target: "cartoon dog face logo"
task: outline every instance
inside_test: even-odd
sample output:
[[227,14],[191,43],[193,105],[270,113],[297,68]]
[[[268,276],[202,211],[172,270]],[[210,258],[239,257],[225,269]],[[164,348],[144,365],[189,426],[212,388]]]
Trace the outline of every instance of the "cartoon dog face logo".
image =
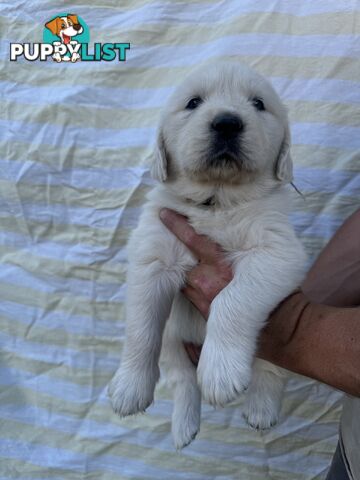
[[[58,36],[61,40],[61,42],[53,42],[54,45],[62,43],[76,45],[78,42],[72,38],[82,33],[84,29],[80,23],[79,24],[78,16],[73,14],[69,14],[66,16],[59,16],[46,23],[45,27],[49,29],[53,35]],[[63,61],[70,61],[74,62],[80,59],[80,55],[74,52],[70,57],[60,56],[60,54],[56,53],[53,56],[54,61],[60,62]]]

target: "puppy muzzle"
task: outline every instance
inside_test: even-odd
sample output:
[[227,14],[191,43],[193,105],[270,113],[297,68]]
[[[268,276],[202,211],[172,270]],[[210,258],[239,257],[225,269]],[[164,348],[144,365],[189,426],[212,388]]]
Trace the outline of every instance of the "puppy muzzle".
[[240,145],[241,135],[245,127],[245,126],[241,118],[237,115],[225,112],[216,115],[210,125],[211,135],[212,140],[211,141],[210,153],[206,164],[211,167],[232,167],[236,166],[241,167],[242,162],[240,152]]
[[216,115],[212,122],[210,126],[216,136],[222,139],[231,139],[238,136],[242,132],[244,128],[244,124],[242,120],[239,116],[229,113],[221,113]]

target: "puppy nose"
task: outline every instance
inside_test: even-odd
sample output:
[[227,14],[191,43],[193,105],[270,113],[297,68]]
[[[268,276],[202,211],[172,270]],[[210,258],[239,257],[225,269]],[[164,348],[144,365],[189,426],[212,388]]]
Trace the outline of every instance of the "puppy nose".
[[73,24],[73,28],[77,31],[79,31],[81,29],[81,25],[79,24]]
[[220,134],[224,136],[234,136],[242,131],[244,127],[243,123],[240,117],[236,115],[228,113],[223,113],[216,115],[211,124],[211,128],[216,131]]

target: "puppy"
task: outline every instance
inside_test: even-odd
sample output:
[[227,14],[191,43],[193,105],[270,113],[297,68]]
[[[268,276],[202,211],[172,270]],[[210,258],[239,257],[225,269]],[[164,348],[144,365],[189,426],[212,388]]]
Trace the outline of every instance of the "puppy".
[[[65,17],[57,17],[45,24],[45,27],[49,29],[52,33],[54,35],[58,36],[61,40],[61,42],[54,42],[54,45],[59,45],[62,43],[66,45],[68,44],[75,45],[78,43],[76,40],[72,40],[73,37],[82,33],[83,32],[83,28],[79,22],[77,15],[69,14]],[[74,63],[80,58],[80,54],[76,52],[72,53],[71,57],[65,56],[62,57],[58,52],[53,55],[53,60],[58,62],[65,61],[70,61]]]
[[[292,163],[290,155],[290,134],[286,112],[273,88],[265,79],[248,67],[235,63],[220,63],[197,70],[189,76],[170,98],[160,120],[152,174],[159,182],[150,194],[138,226],[130,238],[126,312],[126,338],[120,367],[109,385],[109,393],[114,411],[123,416],[142,412],[152,403],[155,386],[159,378],[159,356],[174,396],[172,431],[175,446],[180,449],[190,443],[199,430],[201,398],[215,406],[224,406],[246,391],[244,416],[254,428],[266,429],[277,422],[285,378],[282,371],[269,363],[255,359],[258,336],[272,310],[302,282],[306,260],[304,251],[288,221],[287,212],[289,202],[287,185],[292,179]],[[168,207],[187,216],[197,233],[206,235],[222,247],[233,270],[233,279],[212,302],[207,323],[196,309],[179,291],[184,285],[185,274],[198,262],[188,250],[160,221],[159,212],[162,207]],[[191,364],[182,342],[204,344],[197,369]]]

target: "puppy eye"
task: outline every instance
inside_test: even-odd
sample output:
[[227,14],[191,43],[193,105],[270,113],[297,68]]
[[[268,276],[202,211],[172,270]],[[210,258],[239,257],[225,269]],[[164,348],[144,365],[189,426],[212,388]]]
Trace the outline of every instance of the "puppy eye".
[[66,27],[65,24],[62,24],[61,27],[64,28]]
[[265,109],[264,103],[262,99],[258,97],[254,97],[256,98],[252,99],[252,103],[255,108],[260,111],[264,111]]
[[191,99],[190,99],[185,108],[189,110],[193,110],[197,108],[202,102],[202,99],[199,97],[195,97]]

